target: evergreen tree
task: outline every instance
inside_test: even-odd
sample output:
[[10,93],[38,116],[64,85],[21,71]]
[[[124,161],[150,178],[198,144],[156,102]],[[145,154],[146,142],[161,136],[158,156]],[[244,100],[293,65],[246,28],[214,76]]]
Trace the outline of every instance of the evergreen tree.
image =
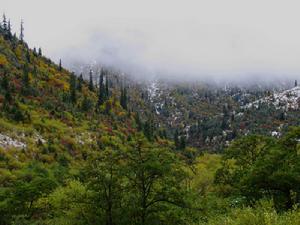
[[93,73],[91,69],[90,71],[89,74],[89,89],[90,91],[94,91],[93,77]]
[[7,36],[9,40],[12,40],[11,25],[10,19],[8,22],[8,27]]
[[39,46],[38,53],[39,54],[37,55],[42,56],[42,50]]
[[178,129],[176,129],[174,135],[174,144],[176,149],[179,149],[180,144],[179,139],[179,134]]
[[31,61],[30,52],[28,48],[26,51],[26,59],[29,64]]
[[28,95],[30,90],[30,86],[29,71],[29,66],[27,62],[24,66],[23,70],[22,83],[22,91],[23,95]]
[[84,82],[82,73],[81,73],[78,79],[77,88],[77,90],[81,92],[82,91],[82,87],[83,83]]
[[75,104],[77,99],[76,92],[76,77],[73,72],[70,76],[70,99],[73,104]]
[[186,147],[186,139],[184,135],[183,134],[180,138],[180,143],[179,148],[180,150],[184,150]]
[[137,130],[140,131],[142,130],[143,126],[143,125],[138,112],[136,112],[135,117],[135,121],[137,126]]
[[224,130],[227,128],[227,122],[225,118],[223,117],[221,125],[221,129]]
[[10,90],[8,88],[6,92],[5,91],[4,102],[4,108],[8,108],[7,107],[12,101],[12,95]]
[[37,76],[37,67],[38,66],[34,65],[33,72],[32,72],[34,76]]
[[6,109],[11,102],[12,100],[11,89],[10,91],[8,76],[6,74],[2,77],[1,82],[1,87],[0,91],[2,89],[4,93],[4,108]]
[[145,122],[144,127],[144,132],[145,138],[146,136],[148,140],[152,140],[154,136],[154,128],[153,121],[150,119],[149,119]]
[[3,20],[2,25],[3,29],[5,32],[8,31],[8,26],[6,18],[6,16],[7,15],[3,14]]
[[34,56],[37,56],[38,54],[35,46],[33,49],[33,52]]
[[23,20],[21,20],[20,33],[20,41],[23,42],[24,38],[24,27]]
[[9,82],[8,77],[6,74],[2,77],[1,82],[1,87],[4,91],[8,91],[9,89]]
[[105,94],[104,79],[104,72],[102,69],[100,73],[99,86],[98,101],[98,105],[102,105],[104,103],[105,99]]
[[87,96],[84,96],[84,98],[81,104],[81,110],[85,112],[87,112],[93,107],[93,103],[91,99],[87,98]]
[[295,80],[295,82],[294,86],[297,87],[298,85],[297,84],[297,80]]
[[8,22],[7,28],[8,27],[7,29],[10,34],[11,34],[11,23],[9,19]]
[[109,99],[109,82],[108,77],[106,74],[105,81],[105,98],[106,100]]
[[59,63],[59,71],[62,71],[62,62],[60,58]]
[[127,110],[127,90],[125,87],[121,89],[120,104],[121,105],[123,109]]

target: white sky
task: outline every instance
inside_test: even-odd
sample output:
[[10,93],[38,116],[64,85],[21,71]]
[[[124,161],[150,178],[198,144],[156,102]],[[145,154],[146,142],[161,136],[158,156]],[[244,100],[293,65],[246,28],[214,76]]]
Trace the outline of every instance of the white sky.
[[18,33],[20,21],[22,17],[25,24],[25,40],[32,46],[41,46],[44,53],[56,60],[61,57],[66,63],[73,60],[88,62],[94,60],[117,66],[138,73],[156,73],[177,75],[229,77],[259,75],[288,76],[300,74],[300,1],[284,0],[150,0],[22,0],[0,0],[1,9],[12,21],[14,30]]

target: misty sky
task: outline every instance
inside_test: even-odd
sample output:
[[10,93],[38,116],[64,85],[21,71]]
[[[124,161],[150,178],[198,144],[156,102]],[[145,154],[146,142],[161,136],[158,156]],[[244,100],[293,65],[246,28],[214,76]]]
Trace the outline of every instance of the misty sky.
[[173,76],[182,75],[196,77],[230,77],[273,76],[298,76],[300,72],[300,1],[284,0],[194,0],[146,0],[83,0],[0,0],[1,9],[11,18],[13,25],[13,30],[19,33],[19,24],[22,17],[25,24],[25,38],[31,47],[40,45],[45,53],[57,62],[60,57],[69,66],[72,62],[89,63],[93,61],[116,66],[124,70],[145,76],[156,74],[165,74]]

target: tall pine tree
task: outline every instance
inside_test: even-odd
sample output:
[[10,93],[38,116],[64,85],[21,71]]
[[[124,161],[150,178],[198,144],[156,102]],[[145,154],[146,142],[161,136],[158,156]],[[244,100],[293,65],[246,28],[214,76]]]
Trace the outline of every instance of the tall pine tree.
[[76,77],[73,72],[70,76],[70,99],[73,104],[75,104],[77,100],[76,91]]
[[21,20],[20,33],[20,41],[23,42],[24,38],[24,24],[23,20]]
[[105,70],[101,69],[99,82],[99,86],[98,101],[98,105],[102,105],[105,101],[105,93],[104,78],[104,71]]
[[62,62],[60,58],[59,63],[59,71],[62,71]]
[[174,135],[174,144],[176,149],[179,149],[180,147],[179,134],[178,129],[176,129]]
[[6,31],[8,30],[8,26],[6,18],[6,16],[7,15],[3,14],[3,23],[2,21],[3,30]]
[[40,46],[38,50],[38,55],[41,56],[42,56],[42,50]]
[[106,100],[109,99],[109,82],[107,74],[106,73],[105,82],[105,96]]
[[90,91],[94,91],[93,77],[93,73],[92,70],[90,70],[89,75],[89,86],[88,86]]
[[84,82],[82,73],[81,73],[78,79],[77,90],[81,92],[82,91],[82,87],[83,83]]
[[30,85],[29,70],[29,66],[27,62],[24,66],[23,70],[22,83],[22,91],[23,95],[28,95],[30,90]]
[[121,88],[120,104],[121,105],[123,109],[127,110],[127,90],[124,86],[124,88]]

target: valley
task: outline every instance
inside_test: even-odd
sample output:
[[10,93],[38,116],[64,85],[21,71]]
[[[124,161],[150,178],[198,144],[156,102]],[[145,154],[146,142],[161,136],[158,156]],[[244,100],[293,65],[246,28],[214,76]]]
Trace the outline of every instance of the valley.
[[63,64],[62,59],[57,63],[43,53],[42,48],[30,47],[24,38],[22,21],[20,37],[12,33],[11,26],[4,14],[0,27],[0,225],[151,225],[217,225],[221,224],[232,225],[290,225],[299,224],[300,214],[300,154],[300,88],[295,80],[285,79],[281,82],[270,83],[238,84],[229,83],[220,84],[195,80],[191,82],[154,77],[150,79],[139,79],[133,75],[104,64],[87,66],[83,63],[73,70]]

